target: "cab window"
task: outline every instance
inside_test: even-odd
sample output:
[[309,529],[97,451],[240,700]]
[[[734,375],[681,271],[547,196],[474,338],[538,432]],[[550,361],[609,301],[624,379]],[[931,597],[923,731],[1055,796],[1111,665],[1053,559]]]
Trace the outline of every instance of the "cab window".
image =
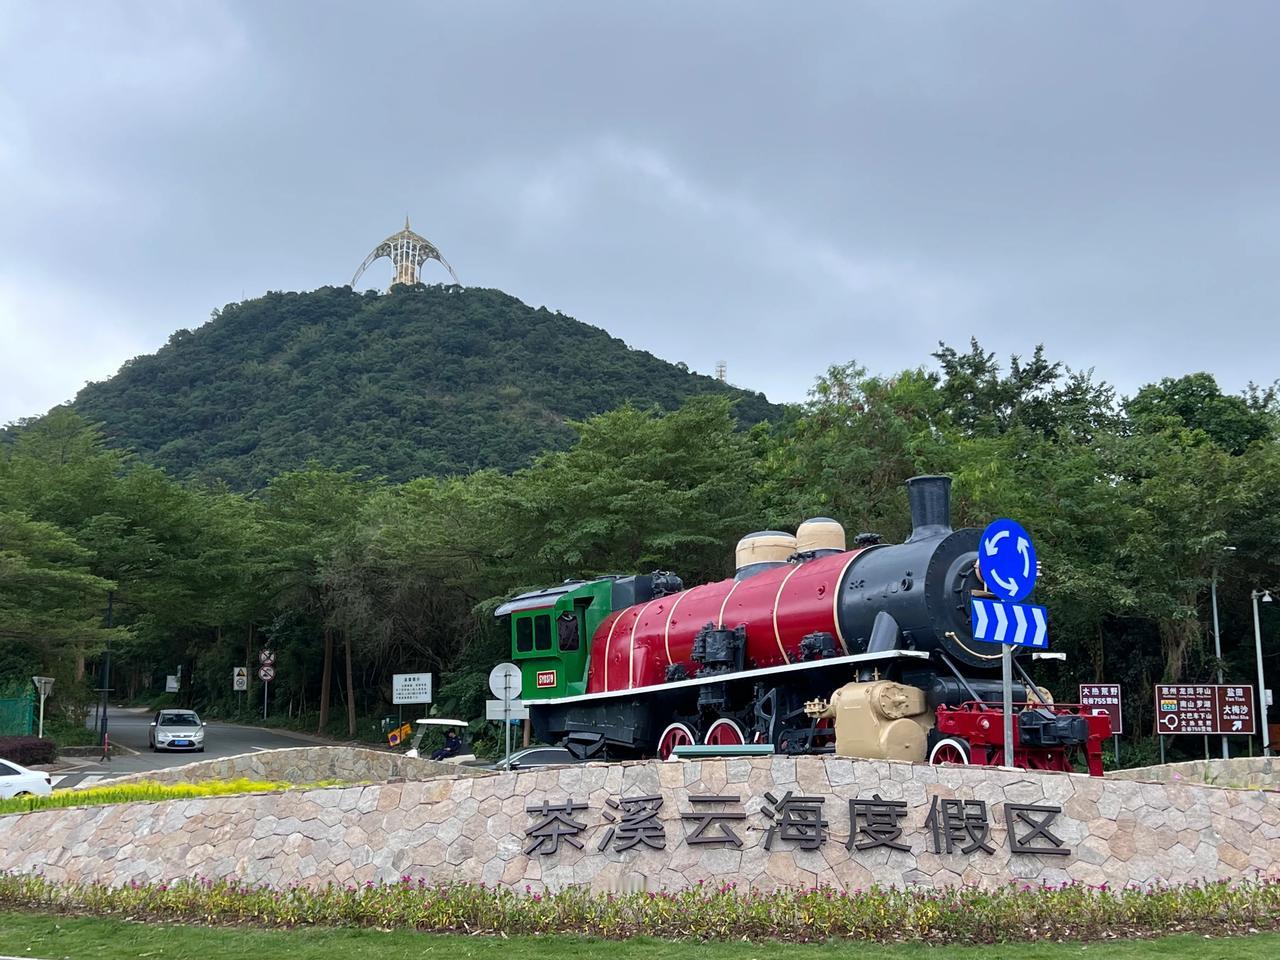
[[550,616],[545,614],[534,617],[534,646],[536,650],[543,651],[551,649],[551,641]]
[[566,612],[557,619],[557,630],[560,651],[571,652],[579,649],[579,627],[577,615]]
[[532,651],[533,647],[532,638],[532,627],[531,618],[526,617],[524,618],[518,618],[515,625],[516,635],[516,651],[520,653],[526,653]]

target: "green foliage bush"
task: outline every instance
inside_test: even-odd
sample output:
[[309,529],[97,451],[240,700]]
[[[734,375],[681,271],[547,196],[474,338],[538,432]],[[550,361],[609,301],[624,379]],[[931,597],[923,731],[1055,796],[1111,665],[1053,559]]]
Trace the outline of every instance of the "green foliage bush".
[[284,781],[255,781],[244,778],[229,780],[207,780],[194,783],[165,784],[154,781],[142,781],[116,785],[106,785],[75,789],[54,790],[50,796],[32,796],[0,800],[0,813],[22,813],[45,809],[219,796],[260,792],[275,792],[299,786],[318,787],[338,785],[342,782],[333,780],[297,785]]
[[973,887],[840,890],[824,886],[764,893],[708,884],[677,892],[614,894],[575,888],[549,893],[460,884],[433,886],[407,876],[397,884],[275,888],[204,878],[114,887],[98,884],[59,884],[34,875],[0,874],[0,907],[28,910],[63,911],[146,920],[295,927],[302,926],[363,927],[509,936],[567,934],[621,940],[639,936],[698,941],[809,941],[840,940],[942,944],[1076,940],[1161,935],[1176,931],[1200,931],[1220,935],[1280,927],[1280,883],[1273,880],[1117,889],[1077,884],[1058,886],[1015,884],[989,891]]
[[24,766],[52,763],[57,757],[57,747],[53,741],[33,736],[0,736],[0,759],[10,760]]

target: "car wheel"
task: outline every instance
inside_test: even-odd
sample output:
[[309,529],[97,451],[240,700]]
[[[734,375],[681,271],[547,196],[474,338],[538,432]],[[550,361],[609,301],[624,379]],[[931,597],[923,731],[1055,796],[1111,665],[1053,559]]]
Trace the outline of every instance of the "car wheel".
[[201,752],[201,753],[205,752],[205,748],[202,746],[197,749],[197,752]]

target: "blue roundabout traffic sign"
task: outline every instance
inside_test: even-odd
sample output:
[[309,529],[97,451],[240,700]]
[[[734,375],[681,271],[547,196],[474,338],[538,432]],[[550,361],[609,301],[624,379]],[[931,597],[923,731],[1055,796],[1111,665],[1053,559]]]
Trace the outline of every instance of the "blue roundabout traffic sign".
[[1021,525],[1012,520],[1001,518],[988,525],[981,536],[978,552],[978,562],[982,576],[989,590],[1004,601],[1017,602],[1032,593],[1037,577],[1037,558],[1030,536]]

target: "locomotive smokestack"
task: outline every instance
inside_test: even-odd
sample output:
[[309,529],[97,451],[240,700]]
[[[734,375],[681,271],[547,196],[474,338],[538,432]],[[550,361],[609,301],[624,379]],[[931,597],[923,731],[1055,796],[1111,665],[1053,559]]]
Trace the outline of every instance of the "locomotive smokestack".
[[907,480],[908,492],[913,529],[907,543],[949,533],[953,530],[950,524],[950,498],[951,478],[947,476],[918,476]]

